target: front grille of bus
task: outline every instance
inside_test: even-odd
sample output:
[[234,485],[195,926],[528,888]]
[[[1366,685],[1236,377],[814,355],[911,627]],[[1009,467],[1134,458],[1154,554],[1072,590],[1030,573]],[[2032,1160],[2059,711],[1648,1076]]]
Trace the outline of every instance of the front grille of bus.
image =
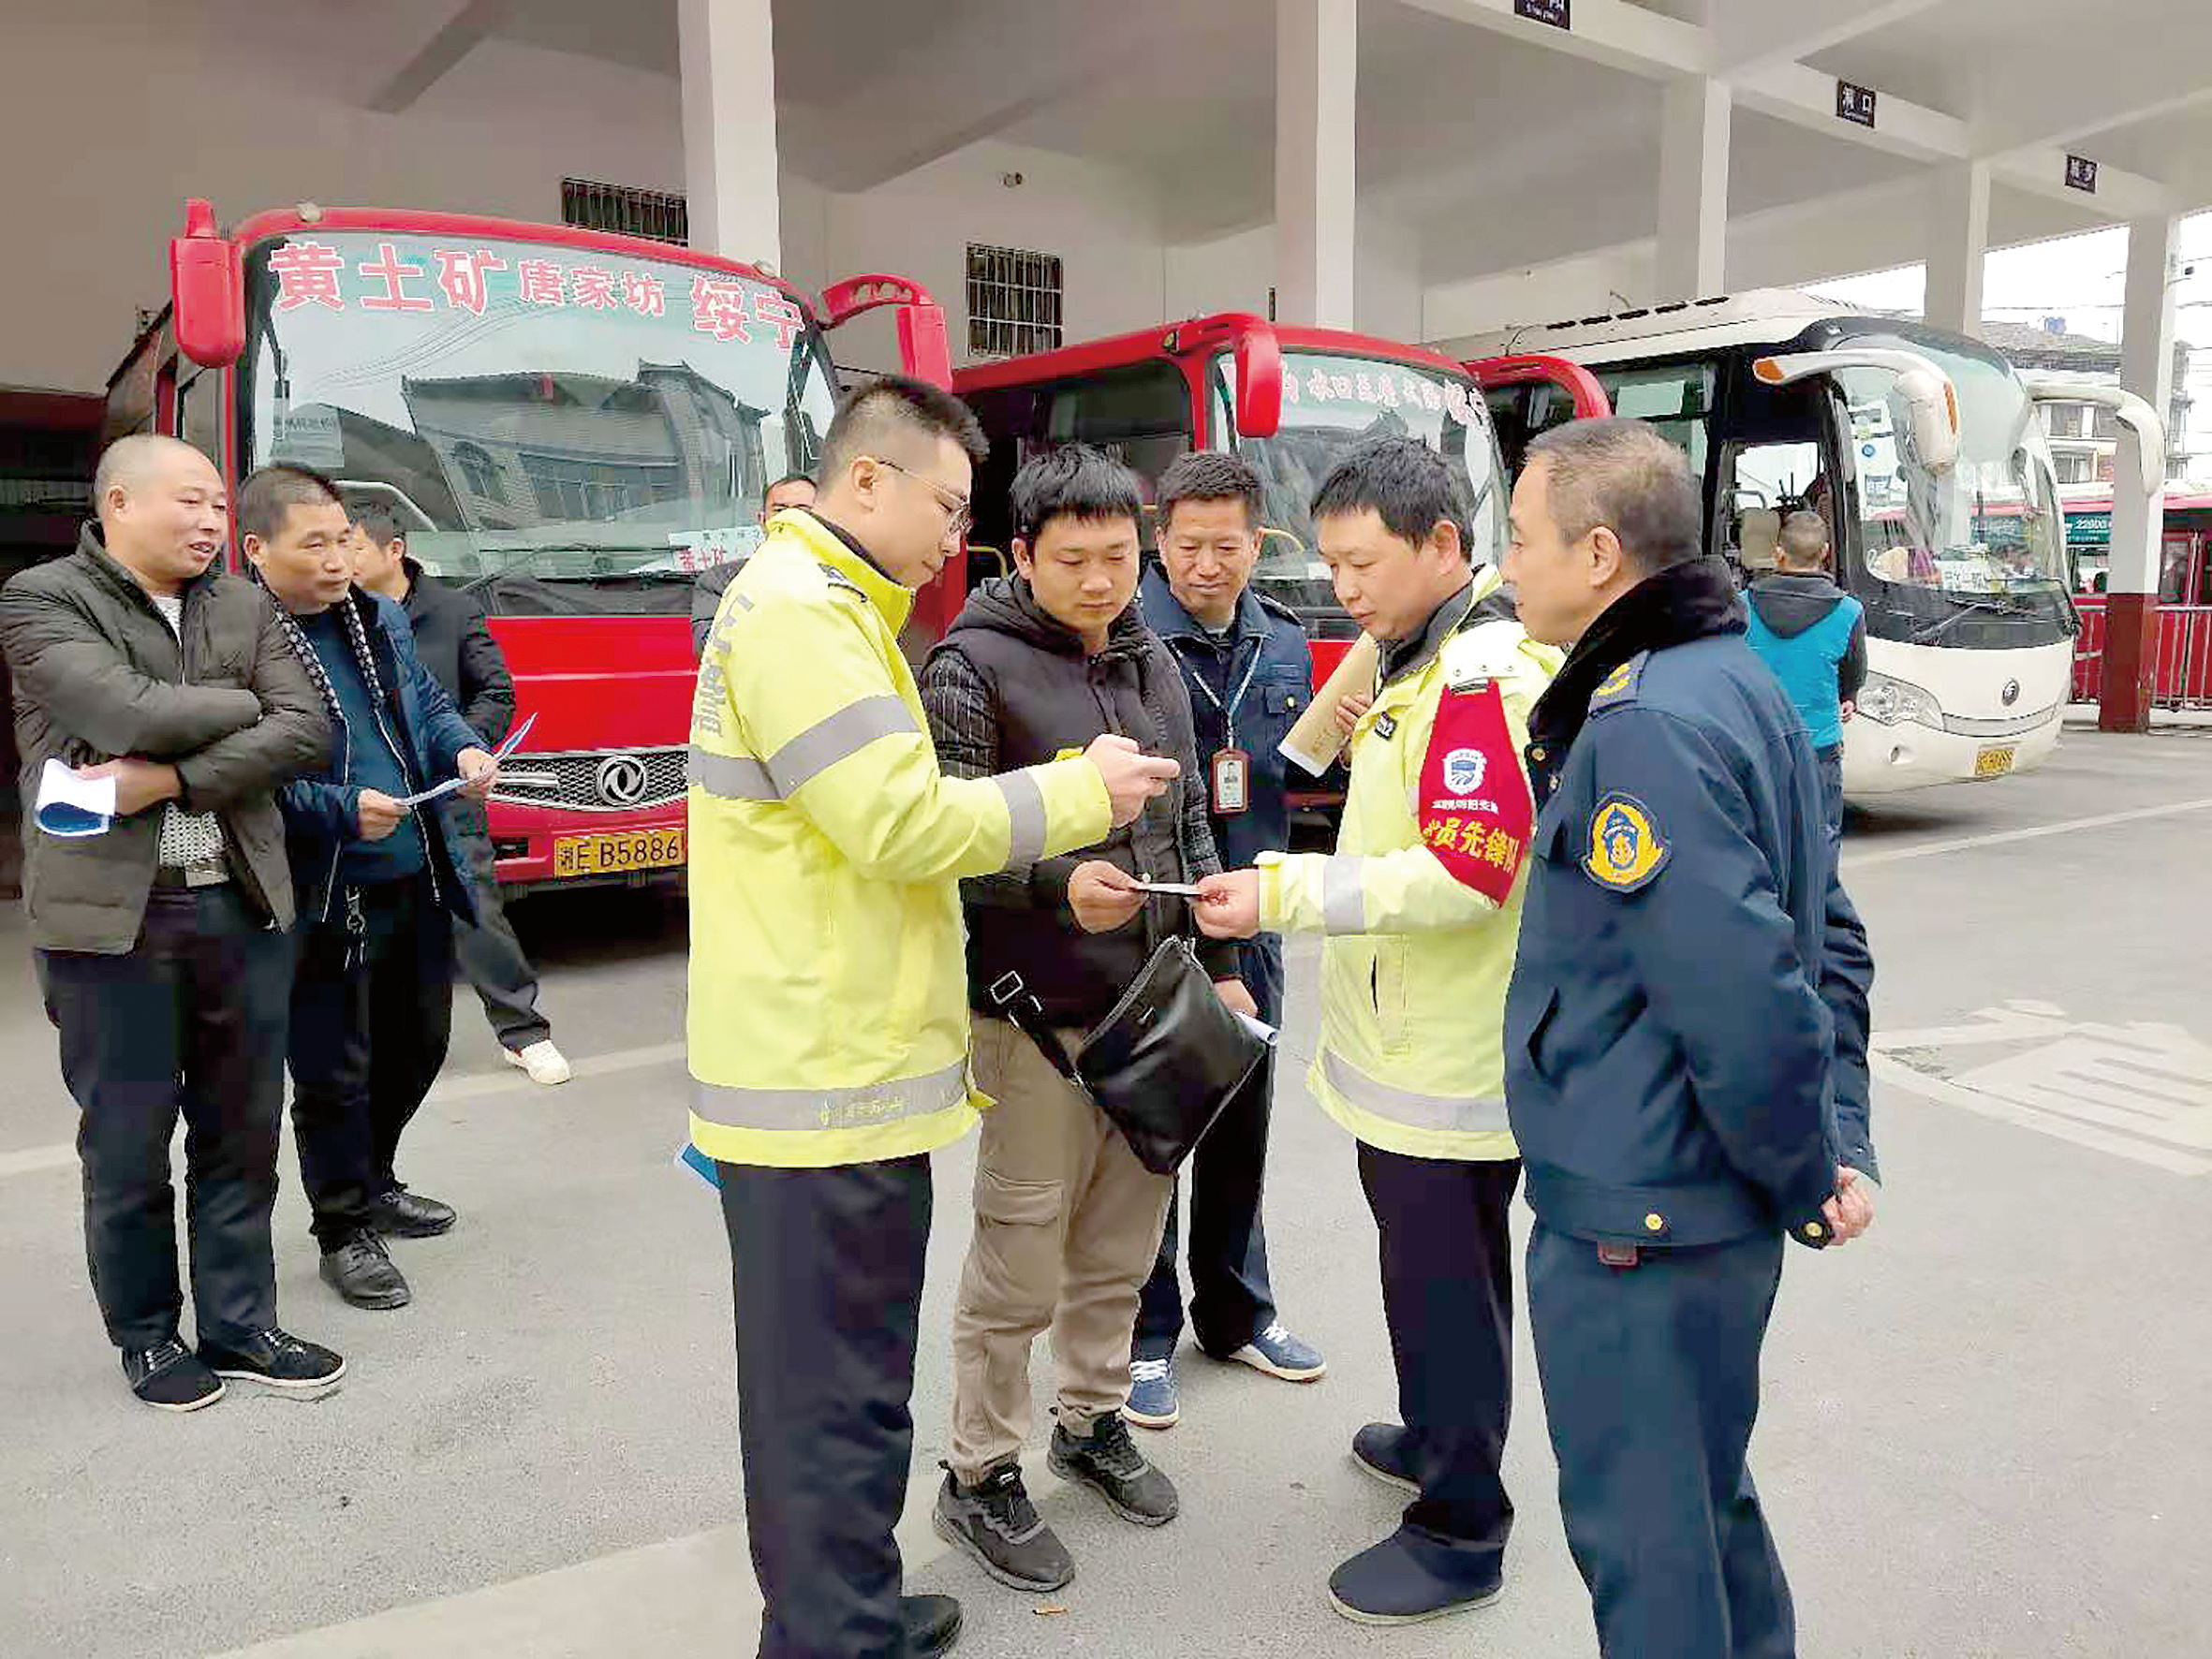
[[[506,762],[491,799],[512,805],[551,807],[587,812],[630,812],[664,806],[686,798],[686,748],[677,746],[632,750],[603,750],[555,754],[520,753]],[[643,768],[644,785],[636,799],[609,800],[600,785],[601,767],[617,757],[634,762]]]
[[1941,727],[1946,733],[1979,738],[1996,738],[2020,735],[2039,729],[2060,716],[2063,711],[2056,704],[2028,714],[1989,719],[1982,719],[1944,714]]

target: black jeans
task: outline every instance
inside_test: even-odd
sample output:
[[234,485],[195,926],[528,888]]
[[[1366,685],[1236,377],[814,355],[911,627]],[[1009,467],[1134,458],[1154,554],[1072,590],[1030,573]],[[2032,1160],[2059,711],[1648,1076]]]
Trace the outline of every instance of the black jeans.
[[192,889],[155,888],[134,949],[121,956],[41,951],[38,961],[47,1013],[59,1031],[62,1070],[81,1111],[80,1137],[89,1271],[110,1338],[120,1348],[148,1348],[178,1333],[182,1310],[170,1146],[180,1113],[185,1122],[186,1199],[193,1296],[199,1336],[223,1343],[245,1340],[275,1325],[275,1294],[270,1219],[276,1191],[290,950],[285,935],[273,930],[232,883]]
[[1815,752],[1821,781],[1828,840],[1832,852],[1839,848],[1842,836],[1844,816],[1843,746],[1839,744]]
[[[1261,1215],[1275,1069],[1272,1053],[1214,1123],[1191,1156],[1187,1178],[1170,1202],[1159,1254],[1142,1295],[1131,1351],[1135,1358],[1166,1358],[1174,1352],[1184,1327],[1183,1297],[1177,1269],[1181,1190],[1189,1190],[1190,1320],[1200,1347],[1221,1358],[1246,1344],[1276,1317]],[[1264,1023],[1280,1024],[1283,981],[1280,940],[1264,934],[1240,947],[1240,973]]]
[[374,1198],[395,1184],[394,1159],[401,1136],[443,1067],[450,1042],[453,967],[451,918],[435,903],[428,878],[419,876],[361,888],[364,932],[354,936],[337,922],[345,914],[343,896],[334,902],[332,924],[298,927],[298,964],[293,987],[289,1052],[294,1089],[292,1123],[317,1240],[327,1252],[370,1224]]
[[929,1158],[919,1155],[851,1167],[789,1169],[718,1165],[722,1206],[731,1252],[741,1439],[749,1545],[763,1599],[760,1659],[894,1659],[906,1653],[901,1622],[902,1563],[893,1534],[905,1502],[912,1442],[910,1402],[933,1194]]
[[1379,1228],[1382,1291],[1399,1387],[1399,1402],[1421,1493],[1404,1513],[1400,1535],[1430,1572],[1446,1580],[1484,1588],[1498,1578],[1514,1512],[1499,1475],[1511,1413],[1512,1274],[1510,1209],[1522,1169],[1518,1160],[1457,1161],[1414,1158],[1361,1144],[1357,1150],[1362,1181]]
[[479,917],[474,924],[456,918],[453,923],[455,955],[462,973],[477,992],[491,1025],[504,1047],[516,1050],[552,1036],[550,1024],[538,1010],[538,979],[500,903],[494,848],[479,808],[471,819],[456,815]]

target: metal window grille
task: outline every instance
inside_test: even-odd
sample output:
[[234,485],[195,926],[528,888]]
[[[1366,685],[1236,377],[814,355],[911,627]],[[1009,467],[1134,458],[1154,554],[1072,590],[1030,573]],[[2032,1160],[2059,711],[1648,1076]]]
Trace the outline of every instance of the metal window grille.
[[979,358],[1001,358],[1056,348],[1062,344],[1063,301],[1063,260],[1057,256],[969,243],[966,256],[966,286],[969,356]]
[[687,205],[685,196],[568,178],[562,182],[563,219],[567,225],[688,246]]

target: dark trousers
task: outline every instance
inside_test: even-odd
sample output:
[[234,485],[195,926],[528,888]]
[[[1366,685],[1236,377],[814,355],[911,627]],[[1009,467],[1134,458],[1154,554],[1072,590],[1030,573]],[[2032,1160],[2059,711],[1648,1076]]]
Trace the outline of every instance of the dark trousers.
[[1604,1659],[1791,1659],[1796,1650],[1792,1599],[1746,1463],[1758,1401],[1760,1351],[1778,1283],[1784,1241],[1773,1235],[1709,1248],[1644,1251],[1635,1268],[1601,1264],[1595,1246],[1538,1224],[1529,1241],[1528,1272],[1531,1320],[1571,1549],[1590,1592]]
[[477,992],[490,1024],[505,1048],[516,1050],[552,1036],[550,1024],[538,1011],[538,982],[534,969],[505,914],[499,896],[494,847],[479,814],[474,823],[463,821],[461,841],[476,899],[478,921],[453,920],[454,953],[462,974]]
[[910,1404],[925,1256],[933,1200],[929,1159],[922,1155],[830,1168],[786,1169],[718,1164],[722,1206],[731,1251],[741,1441],[750,1549],[764,1604],[759,1659],[893,1659],[906,1653],[901,1622],[902,1560],[892,1534],[904,1506],[912,1441]]
[[364,932],[350,934],[343,925],[344,900],[334,903],[332,924],[299,926],[289,1049],[294,1091],[292,1121],[316,1238],[327,1252],[370,1224],[373,1200],[396,1183],[394,1161],[400,1138],[443,1066],[450,1042],[453,966],[451,923],[423,875],[361,888]]
[[155,888],[135,948],[120,957],[41,951],[38,961],[47,1013],[59,1031],[62,1071],[81,1113],[79,1132],[90,1277],[111,1340],[120,1348],[148,1348],[178,1333],[182,1308],[170,1146],[180,1113],[185,1124],[187,1224],[197,1331],[204,1341],[242,1342],[275,1325],[275,1299],[271,1219],[276,1190],[290,951],[288,944],[230,883],[193,889]]
[[[1276,1319],[1261,1219],[1261,1203],[1275,1070],[1272,1053],[1217,1119],[1199,1144],[1169,1206],[1158,1256],[1143,1291],[1131,1351],[1137,1358],[1166,1358],[1174,1352],[1184,1327],[1184,1304],[1177,1265],[1182,1189],[1189,1191],[1188,1260],[1191,1286],[1190,1318],[1199,1346],[1218,1358],[1235,1352]],[[1265,934],[1240,946],[1240,974],[1265,1023],[1280,1025],[1284,972],[1279,938]]]
[[1442,1580],[1485,1588],[1497,1582],[1514,1510],[1499,1475],[1512,1403],[1512,1270],[1510,1211],[1522,1168],[1518,1160],[1462,1161],[1414,1158],[1361,1144],[1357,1147],[1362,1182],[1379,1229],[1383,1300],[1399,1386],[1399,1405],[1422,1493],[1405,1511],[1400,1535],[1427,1570]]
[[1844,748],[1839,744],[1816,752],[1822,793],[1829,844],[1832,853],[1839,847],[1843,830],[1844,800],[1842,767]]

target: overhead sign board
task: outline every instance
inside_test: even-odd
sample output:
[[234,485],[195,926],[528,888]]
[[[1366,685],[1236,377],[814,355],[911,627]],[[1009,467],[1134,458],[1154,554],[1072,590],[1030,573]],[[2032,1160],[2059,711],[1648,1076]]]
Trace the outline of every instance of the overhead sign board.
[[1564,30],[1571,29],[1571,0],[1514,0],[1515,14],[1524,19]]
[[1875,90],[1838,79],[1836,85],[1836,113],[1839,119],[1870,128],[1877,125],[1877,94]]

